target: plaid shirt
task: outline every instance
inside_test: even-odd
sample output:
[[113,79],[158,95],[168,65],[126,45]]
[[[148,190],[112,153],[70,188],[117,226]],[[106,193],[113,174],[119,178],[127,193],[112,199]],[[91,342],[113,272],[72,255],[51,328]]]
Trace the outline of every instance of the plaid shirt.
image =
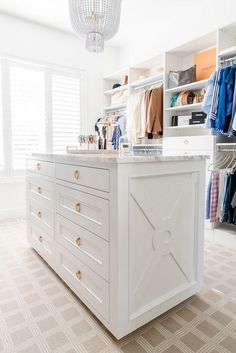
[[210,217],[210,221],[212,222],[216,222],[220,220],[217,217],[218,198],[219,192],[219,172],[212,172],[212,176],[211,193],[211,198]]

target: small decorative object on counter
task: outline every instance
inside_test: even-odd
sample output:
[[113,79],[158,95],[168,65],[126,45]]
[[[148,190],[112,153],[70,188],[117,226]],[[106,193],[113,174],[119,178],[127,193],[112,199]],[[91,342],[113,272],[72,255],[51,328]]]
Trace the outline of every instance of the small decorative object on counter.
[[128,136],[126,133],[125,135],[120,137],[119,144],[119,148],[121,156],[122,155],[128,155],[132,154],[132,143],[129,141]]
[[92,134],[90,135],[79,135],[78,138],[79,143],[81,151],[82,150],[96,150],[98,145],[98,140],[97,135],[92,135]]

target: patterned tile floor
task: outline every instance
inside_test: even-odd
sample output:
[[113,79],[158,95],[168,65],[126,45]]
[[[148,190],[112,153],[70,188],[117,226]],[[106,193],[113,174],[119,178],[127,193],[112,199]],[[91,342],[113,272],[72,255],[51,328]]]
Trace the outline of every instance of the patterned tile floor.
[[204,288],[200,294],[191,298],[118,342],[104,328],[36,253],[30,248],[25,239],[25,220],[18,219],[0,222],[0,352],[9,353],[47,353],[51,352],[62,353],[114,353],[118,352],[129,353],[225,353],[236,353],[236,251],[230,250],[217,245],[207,244],[205,252],[205,283]]

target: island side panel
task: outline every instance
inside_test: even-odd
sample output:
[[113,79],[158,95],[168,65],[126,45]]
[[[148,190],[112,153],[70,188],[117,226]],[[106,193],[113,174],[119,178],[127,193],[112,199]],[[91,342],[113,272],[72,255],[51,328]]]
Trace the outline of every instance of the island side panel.
[[151,320],[199,291],[202,283],[202,276],[204,225],[204,195],[205,161],[195,161],[182,161],[125,165],[119,166],[118,181],[118,259],[119,287],[118,306],[121,308],[118,319],[121,336],[130,332]]

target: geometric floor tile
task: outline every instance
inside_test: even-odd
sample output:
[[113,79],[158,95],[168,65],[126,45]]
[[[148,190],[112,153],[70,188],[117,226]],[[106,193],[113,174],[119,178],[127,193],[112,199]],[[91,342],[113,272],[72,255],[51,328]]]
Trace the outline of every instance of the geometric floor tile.
[[236,353],[236,251],[217,245],[209,243],[205,243],[204,286],[200,293],[187,300],[126,337],[118,341],[109,333],[31,247],[26,240],[26,227],[24,219],[0,221],[0,353],[148,353]]

